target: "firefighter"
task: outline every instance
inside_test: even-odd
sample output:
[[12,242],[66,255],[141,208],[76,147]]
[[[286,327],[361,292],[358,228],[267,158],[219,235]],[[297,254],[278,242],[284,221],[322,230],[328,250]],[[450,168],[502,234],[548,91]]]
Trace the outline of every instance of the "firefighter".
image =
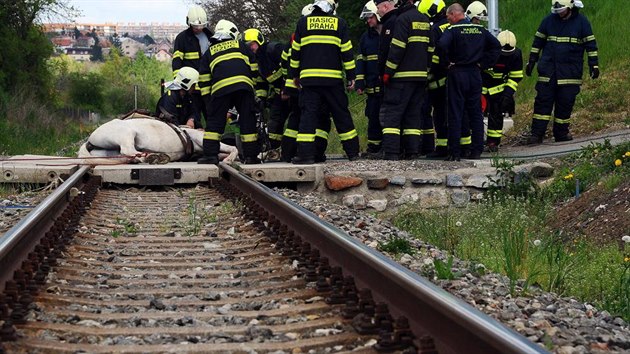
[[[207,27],[208,22],[206,13],[202,7],[198,6],[192,6],[189,10],[186,19],[189,28],[179,33],[175,39],[174,44],[172,62],[172,70],[175,79],[179,70],[184,67],[190,67],[198,71],[200,59],[207,50],[212,33]],[[208,116],[201,95],[198,84],[195,90],[191,91],[194,107],[194,122],[195,128],[203,128],[201,124],[201,115],[207,120]],[[204,80],[204,77],[199,80]]]
[[481,71],[491,67],[497,60],[501,50],[500,42],[482,26],[477,24],[473,24],[465,17],[463,8],[460,4],[456,3],[447,8],[447,17],[451,26],[446,29],[440,39],[439,45],[449,63],[447,81],[448,109],[448,139],[449,155],[445,160],[452,161],[459,161],[461,157],[460,141],[462,133],[462,123],[466,116],[472,131],[472,144],[469,159],[479,159],[483,149],[483,140],[484,134],[483,117],[481,107],[481,96],[482,86]]
[[227,114],[230,108],[235,107],[239,115],[239,126],[245,164],[261,163],[257,156],[260,151],[260,147],[257,140],[255,110],[255,79],[258,75],[258,70],[255,65],[255,58],[253,54],[240,38],[239,30],[231,21],[221,20],[217,24],[208,50],[202,58],[200,76],[206,75],[208,81],[200,81],[201,91],[210,116],[207,120],[203,143],[203,157],[197,161],[201,164],[218,164],[219,143],[225,128]]
[[[432,62],[428,78],[428,85],[427,98],[424,100],[422,110],[423,134],[421,154],[427,155],[427,158],[443,158],[447,156],[447,138],[446,93],[446,87],[447,65],[444,61],[444,57],[439,48],[435,48],[432,58]],[[418,10],[422,13],[429,17],[432,24],[431,30],[433,34],[434,42],[437,43],[445,29],[450,26],[446,17],[446,6],[444,0],[422,0],[418,5]]]
[[421,133],[421,108],[434,44],[428,17],[420,13],[410,0],[405,0],[398,9],[393,35],[382,78],[384,89],[384,94],[380,112],[380,119],[383,130],[383,158],[387,160],[399,160],[401,155],[407,159],[419,158]]
[[265,94],[270,102],[270,114],[267,127],[269,139],[271,144],[271,149],[276,149],[280,147],[286,120],[290,110],[287,100],[282,100],[281,93],[284,87],[284,78],[282,68],[282,56],[288,46],[278,42],[267,42],[259,29],[252,28],[244,31],[243,38],[246,43],[255,54],[259,72],[264,81],[266,87]]
[[527,142],[529,144],[538,144],[542,143],[549,121],[553,119],[553,135],[556,142],[569,141],[573,139],[569,131],[570,118],[576,97],[582,84],[584,51],[586,52],[589,71],[591,79],[597,79],[599,75],[597,44],[590,23],[586,17],[579,13],[579,9],[572,0],[552,0],[551,14],[547,15],[542,21],[535,35],[525,73],[530,77],[535,66],[538,62],[538,78],[536,86],[537,95],[535,99],[531,134]]
[[510,30],[504,30],[498,34],[497,38],[501,45],[501,54],[493,67],[484,71],[482,75],[483,84],[482,93],[486,98],[487,105],[486,111],[488,114],[488,123],[486,143],[486,147],[489,152],[497,152],[503,132],[503,123],[504,117],[513,115],[515,106],[514,95],[523,76],[523,67],[522,54],[520,49],[516,47],[516,37]]
[[382,130],[379,120],[379,116],[381,97],[378,68],[378,53],[380,33],[381,28],[380,21],[380,17],[377,13],[377,8],[373,0],[369,0],[365,5],[360,15],[360,19],[365,21],[369,28],[361,35],[359,46],[359,52],[357,58],[357,76],[355,86],[357,92],[360,96],[365,92],[367,96],[365,110],[365,114],[368,119],[367,142],[367,153],[369,157],[379,153],[381,148]]
[[466,16],[471,23],[476,24],[481,24],[481,20],[482,21],[488,22],[488,11],[486,7],[482,2],[478,1],[474,1],[467,7],[466,12]]
[[377,6],[377,13],[380,17],[381,21],[381,29],[379,41],[378,62],[378,68],[379,78],[382,78],[385,72],[385,64],[387,59],[394,30],[394,27],[398,13],[395,2],[392,0],[374,0],[374,2]]
[[190,92],[196,90],[196,85],[199,79],[199,75],[198,71],[190,67],[183,67],[177,73],[174,80],[165,84],[166,91],[158,101],[156,109],[156,116],[161,120],[178,125],[188,125],[191,129],[195,127],[195,112],[193,101]]
[[327,0],[319,0],[313,3],[313,13],[300,19],[297,24],[291,53],[290,70],[296,87],[301,88],[300,99],[301,116],[297,138],[297,155],[291,161],[295,164],[311,164],[315,162],[316,149],[315,144],[316,131],[320,107],[324,102],[332,114],[342,145],[350,161],[358,159],[359,147],[358,136],[348,108],[348,100],[344,87],[344,73],[348,81],[347,89],[354,89],[355,65],[346,22],[333,14],[335,10],[335,2]]

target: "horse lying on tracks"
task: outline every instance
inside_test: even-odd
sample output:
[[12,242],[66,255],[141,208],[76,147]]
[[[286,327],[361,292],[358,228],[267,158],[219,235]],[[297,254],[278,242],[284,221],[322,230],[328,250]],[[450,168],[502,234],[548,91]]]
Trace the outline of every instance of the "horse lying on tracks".
[[[138,163],[162,164],[174,161],[186,160],[190,158],[192,153],[202,153],[203,138],[204,132],[184,126],[177,126],[154,119],[146,118],[136,118],[132,119],[114,119],[98,127],[90,136],[87,141],[79,149],[78,157],[84,159],[84,163],[92,165],[103,164]],[[238,155],[238,151],[236,147],[221,143],[219,158],[228,163],[234,161]]]

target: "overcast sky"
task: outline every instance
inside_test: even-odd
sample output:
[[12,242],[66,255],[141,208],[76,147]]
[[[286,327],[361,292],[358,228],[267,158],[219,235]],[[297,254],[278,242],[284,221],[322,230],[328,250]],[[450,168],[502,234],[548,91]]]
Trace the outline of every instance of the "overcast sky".
[[129,22],[164,22],[185,24],[186,15],[191,2],[190,0],[69,0],[70,4],[81,11],[82,15],[75,20],[80,23]]

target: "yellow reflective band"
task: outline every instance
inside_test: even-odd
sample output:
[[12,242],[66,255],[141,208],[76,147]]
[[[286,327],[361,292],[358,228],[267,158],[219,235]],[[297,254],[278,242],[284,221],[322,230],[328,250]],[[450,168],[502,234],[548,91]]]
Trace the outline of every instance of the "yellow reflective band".
[[563,124],[568,124],[570,123],[570,119],[566,118],[568,119],[563,119],[555,117],[554,118],[554,123]]
[[497,138],[501,138],[502,136],[502,130],[492,130],[488,129],[487,132],[487,136],[490,137]]
[[368,144],[377,145],[381,144],[381,140],[368,140],[367,142]]
[[327,131],[319,129],[316,129],[316,136],[323,139],[328,140],[329,135]]
[[270,83],[275,81],[282,77],[282,72],[279,70],[277,70],[274,72],[265,79],[269,82],[271,82]]
[[279,141],[281,140],[283,135],[281,134],[270,133],[268,134],[269,138],[269,139]]
[[285,82],[285,87],[292,88],[298,89],[297,88],[297,87],[294,82],[293,80],[287,79]]
[[341,45],[341,50],[342,52],[351,51],[352,49],[352,44],[350,40],[347,41],[347,42]]
[[353,129],[352,130],[345,133],[338,133],[340,141],[344,141],[352,139],[358,136],[357,130]]
[[356,58],[357,61],[362,60],[363,60],[363,56],[362,54],[358,54]]
[[172,58],[175,59],[180,58],[178,59],[183,59],[184,57],[184,53],[180,51],[175,51]]
[[239,49],[239,42],[235,40],[228,40],[230,41],[220,42],[210,46],[209,49],[211,55],[214,55],[219,52],[231,49]]
[[341,39],[335,36],[321,35],[310,35],[305,37],[303,37],[301,42],[301,46],[304,46],[312,44],[327,44],[334,45],[340,47],[341,47]]
[[300,51],[301,45],[299,42],[295,41],[293,41],[292,44],[291,49],[296,51]]
[[296,141],[299,142],[314,142],[315,140],[316,135],[314,134],[308,134],[298,133],[297,136]]
[[578,38],[572,37],[563,37],[553,36],[549,36],[547,39],[548,41],[553,42],[561,43],[565,43],[582,44],[582,40]]
[[283,51],[281,55],[281,59],[283,60],[287,60],[289,56],[289,53],[287,51]]
[[487,89],[487,93],[488,93],[491,95],[493,95],[504,91],[504,84],[500,84],[500,85],[495,86]]
[[346,70],[350,70],[356,68],[355,61],[353,60],[346,62],[343,63],[345,71]]
[[551,115],[545,115],[537,114],[533,114],[533,119],[549,121],[551,120]]
[[509,79],[508,80],[506,84],[506,85],[511,88],[515,91],[516,91],[518,87],[518,83],[516,81]]
[[256,142],[257,140],[257,134],[255,133],[253,134],[241,134],[240,137],[242,142]]
[[342,79],[343,77],[342,71],[338,70],[322,69],[305,69],[300,72],[300,78],[315,77]]
[[206,95],[211,93],[211,88],[209,87],[203,87],[199,90],[201,91],[201,96]]
[[486,73],[492,76],[493,79],[502,79],[503,77],[503,73],[497,72],[499,73],[492,72],[494,71],[487,70]]
[[422,134],[425,135],[431,135],[435,134],[435,130],[433,129],[424,129],[423,131],[422,129]]
[[417,77],[426,78],[427,76],[427,72],[425,71],[407,71],[403,72],[396,72],[393,77],[396,78],[404,78]]
[[184,54],[184,59],[192,60],[201,58],[198,52],[187,52],[185,53]]
[[414,21],[410,24],[413,26],[411,26],[413,30],[429,30],[430,28],[430,24],[427,22],[422,22]]
[[241,75],[237,75],[237,76],[230,77],[219,81],[213,85],[212,86],[212,90],[211,92],[213,93],[227,86],[232,85],[238,83],[244,83],[252,87],[253,89],[254,85],[253,82],[249,77]]
[[256,93],[255,93],[257,97],[261,97],[262,98],[267,97],[268,93],[266,90],[258,89],[260,90],[256,90]]
[[438,88],[446,85],[446,77],[443,78],[436,81],[429,82],[429,84],[428,86],[430,90],[436,89]]
[[236,60],[240,59],[244,60],[249,66],[249,60],[246,56],[241,53],[230,53],[228,54],[220,55],[210,62],[210,70],[213,71],[215,66],[219,63],[227,60],[238,59]]
[[488,89],[486,87],[482,87],[482,94],[484,95],[488,94]]
[[441,146],[446,147],[448,143],[448,139],[436,139],[436,146]]
[[536,54],[538,54],[540,52],[540,48],[532,47],[530,52]]
[[177,104],[176,107],[178,108],[180,108],[184,105],[180,104]]
[[594,57],[598,56],[598,51],[590,51],[592,52],[587,52],[588,57]]
[[516,71],[510,71],[509,73],[509,77],[512,78],[523,78],[523,70],[518,70]]
[[375,55],[368,55],[367,58],[368,61],[373,61],[378,60],[378,55],[374,54]]
[[210,74],[201,74],[199,77],[199,82],[208,82],[212,79],[211,78]]
[[421,135],[422,133],[423,132],[419,129],[404,129],[403,131],[403,135]]
[[429,37],[425,36],[410,36],[408,39],[408,43],[417,42],[429,43]]
[[582,80],[580,79],[562,79],[557,81],[558,85],[580,85],[582,84]]
[[398,64],[395,64],[389,61],[389,60],[387,61],[386,62],[386,66],[391,69],[396,70],[398,66]]
[[298,134],[298,131],[290,129],[285,129],[285,131],[283,135],[289,138],[296,138]]
[[461,137],[460,140],[460,145],[468,145],[472,143],[472,139],[471,136],[466,136],[468,137]]
[[545,39],[547,36],[544,34],[538,31],[535,34],[535,36],[540,38]]
[[439,56],[434,54],[432,57],[432,63],[439,64],[440,60]]
[[380,92],[380,87],[377,87],[373,88],[367,88],[366,87],[365,92],[369,94],[378,93]]
[[548,77],[544,77],[540,76],[537,81],[540,82],[546,83],[550,82],[551,79]]
[[221,137],[221,134],[217,132],[204,132],[203,140],[212,140],[219,141]]
[[593,35],[589,35],[591,36],[588,36],[582,39],[583,41],[584,42],[593,41],[595,40],[595,36]]
[[431,46],[428,47],[428,52],[431,53],[433,53],[435,51],[435,47]]
[[356,80],[363,80],[365,79],[365,75],[363,74],[358,74],[360,75],[356,75]]
[[259,68],[257,63],[249,63],[249,61],[247,60],[250,67],[252,71],[258,71]]
[[389,134],[400,135],[400,129],[396,128],[383,128],[382,131],[383,134]]
[[291,59],[290,64],[291,67],[294,68],[299,68],[300,64],[300,61],[298,60]]
[[395,38],[393,38],[391,42],[392,44],[402,48],[406,48],[406,43],[403,42]]

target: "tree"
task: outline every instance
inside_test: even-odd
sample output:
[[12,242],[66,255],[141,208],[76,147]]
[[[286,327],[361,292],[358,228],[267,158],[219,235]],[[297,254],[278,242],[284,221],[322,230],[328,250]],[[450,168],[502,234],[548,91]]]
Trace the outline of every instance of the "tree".
[[90,56],[90,61],[102,61],[104,60],[102,52],[102,49],[98,36],[94,36],[95,43],[92,47],[91,58]]
[[148,45],[155,44],[155,40],[149,35],[147,34],[142,38],[142,42],[146,45]]
[[74,30],[74,38],[77,39],[80,37],[81,37],[81,33],[75,25]]

